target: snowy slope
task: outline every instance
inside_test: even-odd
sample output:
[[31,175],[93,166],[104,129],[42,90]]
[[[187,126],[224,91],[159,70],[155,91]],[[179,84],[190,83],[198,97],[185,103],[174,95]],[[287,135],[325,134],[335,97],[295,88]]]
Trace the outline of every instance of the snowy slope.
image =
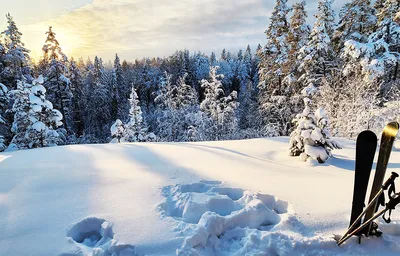
[[[354,141],[340,140],[345,149],[334,152],[335,157],[322,165],[315,163],[303,163],[294,158],[287,156],[288,138],[275,138],[238,141],[195,143],[151,143],[108,145],[81,145],[31,150],[0,154],[0,255],[61,255],[65,256],[78,255],[244,255],[392,255],[400,254],[400,215],[397,209],[393,214],[394,223],[381,225],[384,237],[365,239],[361,246],[352,239],[339,249],[336,245],[332,234],[343,234],[348,224],[353,185]],[[388,172],[400,170],[400,153],[394,150]]]

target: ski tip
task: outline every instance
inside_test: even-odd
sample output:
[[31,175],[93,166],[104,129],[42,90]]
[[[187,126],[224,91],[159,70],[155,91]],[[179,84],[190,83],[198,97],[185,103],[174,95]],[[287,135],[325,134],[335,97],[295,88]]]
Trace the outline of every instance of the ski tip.
[[362,139],[367,138],[371,139],[373,138],[377,138],[376,134],[373,131],[369,130],[365,130],[361,132],[358,136],[358,138]]
[[387,125],[386,126],[384,129],[384,133],[385,133],[393,137],[395,137],[397,135],[399,128],[399,123],[397,122],[392,122]]

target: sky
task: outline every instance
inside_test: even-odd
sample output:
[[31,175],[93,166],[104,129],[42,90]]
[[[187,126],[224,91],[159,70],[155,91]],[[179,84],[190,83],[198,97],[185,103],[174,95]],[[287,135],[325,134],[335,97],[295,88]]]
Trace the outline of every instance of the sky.
[[[264,31],[268,28],[269,18],[275,4],[275,0],[177,0],[173,1],[159,0],[11,0],[0,0],[0,4],[3,15],[10,12],[23,35],[23,41],[33,57],[37,60],[41,54],[41,49],[46,38],[45,33],[51,25],[63,50],[68,56],[85,58],[97,55],[106,60],[112,60],[116,52],[124,59],[131,60],[144,57],[161,57],[170,55],[179,49],[187,49],[191,51],[201,51],[208,54],[213,51],[218,53],[224,48],[234,51],[245,48],[249,44],[254,49],[258,43],[264,44],[265,40]],[[313,18],[317,5],[316,0],[307,1],[307,9],[309,13],[309,22],[313,23]],[[335,0],[334,5],[336,14],[346,0]],[[0,21],[0,31],[6,27],[6,20],[4,16]],[[288,0],[291,5],[296,0]]]

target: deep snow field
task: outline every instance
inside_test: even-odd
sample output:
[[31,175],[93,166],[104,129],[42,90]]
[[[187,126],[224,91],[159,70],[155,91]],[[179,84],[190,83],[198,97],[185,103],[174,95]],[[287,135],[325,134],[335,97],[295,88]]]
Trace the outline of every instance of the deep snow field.
[[[239,141],[192,143],[159,143],[88,145],[81,145],[39,149],[0,154],[0,256],[98,256],[169,255],[400,255],[400,210],[394,210],[391,224],[383,224],[380,219],[380,228],[385,234],[379,238],[364,238],[360,246],[354,237],[339,248],[332,236],[344,233],[348,225],[353,190],[355,142],[347,140],[338,140],[345,149],[333,151],[335,156],[322,165],[311,161],[304,163],[287,155],[288,137]],[[394,171],[400,171],[400,152],[393,151],[387,175]]]

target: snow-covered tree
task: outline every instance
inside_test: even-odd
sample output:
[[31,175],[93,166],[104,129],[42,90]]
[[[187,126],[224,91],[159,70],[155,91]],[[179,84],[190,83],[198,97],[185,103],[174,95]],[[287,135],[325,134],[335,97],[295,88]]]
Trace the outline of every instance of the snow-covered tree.
[[213,122],[210,128],[210,132],[215,131],[214,134],[217,140],[225,138],[234,136],[237,128],[237,121],[235,111],[238,106],[237,99],[237,92],[233,91],[230,95],[226,96],[224,92],[221,80],[224,77],[221,75],[217,75],[218,67],[210,67],[209,80],[202,80],[202,87],[205,93],[205,99],[201,103],[200,108],[206,116],[210,117]]
[[318,3],[318,10],[316,15],[316,21],[310,35],[310,39],[307,44],[307,45],[301,48],[299,58],[302,62],[299,68],[303,73],[299,80],[303,83],[303,87],[310,86],[316,87],[321,83],[321,79],[329,75],[335,66],[335,54],[331,40],[334,30],[335,13],[332,8],[332,0],[320,0]]
[[68,76],[70,81],[70,88],[73,96],[71,102],[71,113],[72,127],[73,131],[77,137],[83,135],[84,129],[84,111],[86,103],[84,96],[84,87],[83,89],[84,83],[82,73],[74,59],[72,58],[70,62],[69,69],[68,67],[69,72]]
[[287,39],[287,42],[289,46],[289,53],[288,60],[286,64],[286,70],[289,72],[284,81],[288,86],[290,86],[295,92],[297,88],[293,88],[293,84],[296,83],[301,73],[297,70],[301,62],[298,60],[299,50],[307,44],[310,33],[310,27],[306,24],[307,14],[306,9],[305,11],[306,1],[301,1],[303,2],[293,4],[292,10],[293,8],[293,13],[290,19],[290,26]]
[[276,4],[270,18],[270,23],[268,28],[265,33],[267,41],[262,53],[261,54],[261,59],[259,65],[259,73],[261,86],[260,89],[271,95],[282,95],[283,88],[282,87],[282,81],[288,70],[284,70],[288,61],[289,47],[287,43],[287,38],[289,30],[288,14],[290,9],[287,5],[287,0],[276,0]]
[[63,53],[58,41],[57,40],[51,26],[47,32],[47,38],[43,47],[43,56],[39,64],[39,71],[44,74],[44,78],[45,80],[44,85],[48,92],[48,97],[50,101],[54,103],[55,108],[60,110],[65,120],[65,129],[70,133],[72,125],[71,102],[73,95],[70,88],[70,80],[68,77],[68,61],[67,56]]
[[4,150],[6,142],[5,135],[8,134],[9,126],[4,115],[5,114],[7,109],[8,109],[8,105],[10,100],[8,94],[8,90],[6,86],[1,83],[0,84],[0,152]]
[[45,99],[46,90],[43,85],[43,78],[40,76],[39,78],[34,80],[32,84],[28,84],[23,82],[19,82],[16,90],[10,91],[14,98],[14,102],[12,110],[14,114],[14,120],[12,130],[14,136],[7,150],[13,150],[33,148],[53,146],[58,145],[63,143],[63,139],[56,130],[56,128],[62,125],[62,115],[59,110],[53,109],[52,103]]
[[[149,138],[149,134],[148,136],[147,131],[148,129],[144,127],[141,106],[140,108],[138,97],[135,88],[132,88],[132,89],[129,100],[130,105],[129,116],[129,120],[127,124],[125,126],[126,133],[125,137],[125,141],[132,142],[138,142],[147,141]],[[151,139],[154,140],[155,135],[151,134]]]
[[330,139],[329,124],[328,118],[323,108],[318,108],[313,115],[311,108],[311,100],[308,98],[304,98],[305,108],[302,113],[298,114],[293,121],[296,125],[296,129],[291,133],[290,140],[290,146],[289,150],[291,156],[300,156],[300,160],[305,161],[310,157],[320,163],[324,163],[331,155],[331,151],[334,149],[339,149],[340,147],[338,143]]
[[28,81],[32,79],[31,74],[29,51],[24,46],[24,44],[21,40],[22,33],[19,30],[12,16],[8,13],[6,16],[7,22],[7,29],[0,34],[4,37],[4,45],[0,47],[6,49],[0,50],[4,52],[3,60],[4,68],[0,75],[0,82],[4,83],[9,89],[14,88],[14,87],[18,80],[22,80],[27,79]]
[[[384,18],[380,17],[382,20],[379,24],[376,32],[370,35],[367,43],[360,43],[354,40],[349,40],[345,42],[343,57],[349,59],[345,66],[344,73],[347,77],[353,75],[360,70],[364,77],[364,81],[373,84],[377,85],[397,79],[398,75],[398,69],[400,58],[400,52],[399,48],[400,40],[400,13],[397,17],[393,12],[387,11],[388,17]],[[389,0],[385,2],[385,6],[390,6],[391,1]]]
[[113,80],[112,96],[113,104],[113,110],[114,108],[112,115],[113,118],[117,117],[121,119],[127,115],[128,111],[127,90],[128,92],[127,87],[125,79],[120,61],[120,59],[118,55],[117,54],[114,61]]
[[350,138],[354,138],[362,131],[367,129],[371,130],[374,126],[376,113],[375,113],[378,108],[378,102],[377,97],[379,93],[379,89],[375,85],[363,82],[361,73],[354,77],[348,78],[344,77],[341,72],[337,72],[329,79],[323,81],[319,89],[318,96],[314,98],[316,105],[324,107],[330,118],[332,133],[335,136]]
[[3,116],[6,111],[8,107],[9,99],[8,94],[8,90],[6,86],[4,84],[0,83],[0,124],[2,124],[6,123],[5,119]]
[[371,6],[371,1],[367,0],[353,0],[350,2],[345,4],[340,11],[339,16],[339,22],[337,26],[336,30],[332,39],[334,42],[338,51],[343,48],[345,42],[350,39],[354,40],[358,42],[365,43],[368,41],[368,37],[373,31],[377,23],[377,19],[375,13],[375,9]]
[[[200,128],[201,124],[199,120],[199,110],[196,92],[190,85],[186,84],[185,79],[186,75],[179,78],[176,85],[171,84],[170,75],[166,74],[164,80],[161,86],[161,90],[155,100],[157,107],[156,114],[157,118],[156,133],[158,137],[162,141],[187,141],[201,134]],[[189,132],[190,129],[193,132]]]
[[102,60],[96,56],[93,65],[90,61],[87,65],[86,81],[84,82],[85,90],[85,96],[87,103],[85,111],[85,132],[86,136],[91,136],[95,139],[89,142],[95,143],[108,141],[109,131],[110,126],[113,121],[111,117],[111,108],[110,108],[112,100],[109,83],[110,76],[107,73],[102,63]]
[[152,133],[148,133],[148,128],[144,128],[144,121],[142,116],[142,112],[136,91],[134,87],[132,88],[129,100],[130,106],[129,115],[129,119],[127,123],[123,124],[121,120],[117,119],[115,123],[111,127],[111,132],[113,139],[110,143],[123,142],[135,142],[154,141],[157,137]]
[[110,143],[116,143],[125,142],[124,138],[126,134],[125,128],[121,120],[117,119],[110,129],[112,138],[113,138]]

